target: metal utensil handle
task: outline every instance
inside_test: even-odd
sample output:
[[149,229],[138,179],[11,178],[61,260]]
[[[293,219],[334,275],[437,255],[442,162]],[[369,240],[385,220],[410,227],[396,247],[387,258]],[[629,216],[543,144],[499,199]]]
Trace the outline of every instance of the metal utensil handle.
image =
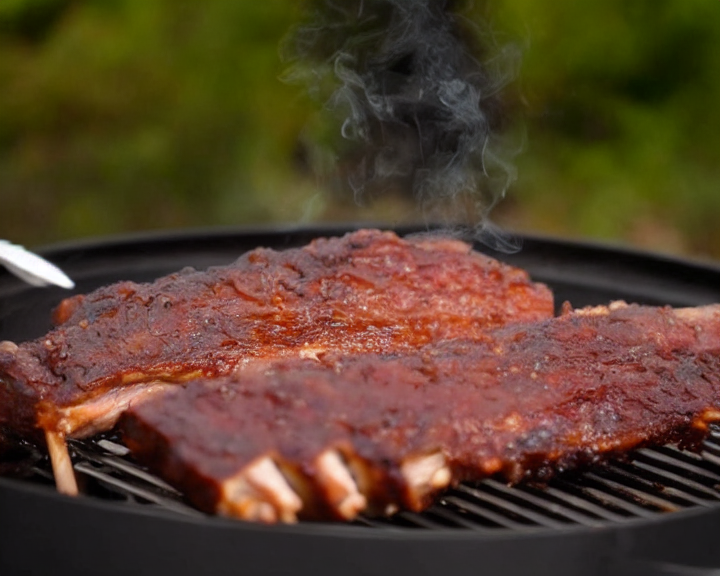
[[0,240],[0,264],[4,265],[9,271],[31,285],[36,286],[46,286],[52,284],[68,289],[74,288],[74,282],[55,265],[19,245],[13,244],[6,240]]

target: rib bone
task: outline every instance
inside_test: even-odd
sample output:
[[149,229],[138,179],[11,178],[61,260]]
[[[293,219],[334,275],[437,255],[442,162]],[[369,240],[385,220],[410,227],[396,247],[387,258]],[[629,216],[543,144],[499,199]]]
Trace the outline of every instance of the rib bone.
[[326,450],[316,460],[317,475],[315,479],[318,484],[324,488],[327,502],[333,510],[337,512],[340,517],[350,520],[367,507],[367,501],[364,495],[359,492],[358,487],[349,470],[343,461],[342,457],[337,450]]
[[415,456],[409,458],[402,464],[401,471],[411,500],[417,508],[421,508],[429,496],[448,486],[452,479],[452,473],[446,462],[445,456],[440,451],[429,455]]
[[302,507],[302,500],[292,489],[274,462],[270,457],[266,456],[260,458],[246,467],[236,476],[224,482],[221,488],[222,495],[217,508],[218,513],[248,520],[257,520],[268,523],[280,521],[287,523],[297,522],[297,514]]
[[74,473],[71,459],[68,450],[67,444],[63,435],[47,430],[45,436],[57,489],[61,493],[75,497],[78,493],[78,487]]
[[18,345],[13,342],[5,340],[7,341],[0,341],[0,352],[6,353],[10,355],[15,355],[19,349]]

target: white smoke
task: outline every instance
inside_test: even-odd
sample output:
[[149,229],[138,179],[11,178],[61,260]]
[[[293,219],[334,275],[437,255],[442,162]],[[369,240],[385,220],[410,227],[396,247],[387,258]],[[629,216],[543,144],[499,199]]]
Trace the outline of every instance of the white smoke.
[[485,235],[497,248],[503,248],[501,235],[496,234],[489,220],[489,212],[503,196],[515,177],[511,151],[504,142],[502,90],[515,77],[520,53],[515,44],[500,45],[488,28],[467,20],[459,3],[441,0],[317,0],[309,5],[309,21],[296,29],[285,47],[294,64],[285,79],[304,82],[340,120],[339,131],[346,143],[337,145],[340,163],[349,174],[347,181],[357,201],[380,190],[410,190],[429,217],[473,227],[478,235]]

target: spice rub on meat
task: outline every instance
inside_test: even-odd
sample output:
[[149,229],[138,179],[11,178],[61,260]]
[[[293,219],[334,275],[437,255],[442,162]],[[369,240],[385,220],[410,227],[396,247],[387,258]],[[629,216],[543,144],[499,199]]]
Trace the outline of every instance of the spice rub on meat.
[[280,251],[259,248],[242,256],[232,265],[200,271],[187,269],[146,284],[122,282],[62,301],[53,316],[57,327],[37,340],[20,344],[0,342],[0,429],[25,437],[45,433],[56,473],[70,464],[66,454],[59,456],[65,437],[84,437],[112,427],[126,407],[180,382],[199,377],[213,378],[234,373],[256,362],[271,362],[284,358],[318,358],[329,351],[342,355],[399,352],[449,338],[482,339],[486,330],[514,321],[533,321],[553,315],[552,295],[546,286],[531,282],[526,273],[475,252],[464,242],[432,236],[402,239],[389,232],[361,230],[339,238],[317,239],[305,247]]
[[248,371],[240,378],[198,381],[127,411],[120,422],[128,446],[139,459],[185,493],[202,510],[251,520],[293,522],[297,517],[351,519],[360,512],[381,513],[401,508],[419,511],[430,504],[435,493],[461,480],[480,479],[498,473],[515,482],[529,474],[545,474],[651,443],[694,442],[703,437],[709,421],[720,419],[720,305],[691,309],[653,308],[615,303],[610,306],[568,311],[556,319],[496,329],[488,340],[435,342],[415,351],[392,355],[326,356],[320,364],[295,359]]

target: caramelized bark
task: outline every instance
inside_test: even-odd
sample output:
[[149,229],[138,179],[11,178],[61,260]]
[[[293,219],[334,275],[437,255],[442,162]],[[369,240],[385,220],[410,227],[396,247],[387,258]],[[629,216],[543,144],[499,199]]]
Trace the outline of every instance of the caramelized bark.
[[[531,283],[526,273],[479,254],[462,242],[438,238],[402,240],[393,233],[363,230],[339,238],[319,239],[305,247],[279,252],[261,248],[243,255],[234,264],[201,272],[187,269],[144,285],[124,281],[62,302],[53,314],[58,327],[35,341],[20,344],[0,343],[0,428],[28,435],[37,427],[82,437],[112,426],[117,406],[141,400],[145,390],[154,393],[162,382],[178,383],[192,378],[225,376],[254,362],[297,357],[317,358],[329,350],[342,354],[408,350],[442,338],[481,338],[486,330],[508,322],[546,318],[553,314],[552,296],[545,286]],[[138,394],[122,391],[138,387]]]
[[[303,500],[300,516],[348,518],[318,486],[318,456],[332,449],[340,453],[373,512],[401,507],[418,510],[428,505],[437,491],[452,481],[483,478],[499,472],[513,482],[529,474],[546,474],[646,444],[676,441],[691,443],[702,437],[710,420],[720,418],[720,306],[680,310],[619,304],[567,313],[556,319],[498,329],[485,341],[449,341],[430,344],[414,352],[391,355],[325,356],[322,365],[307,361],[287,361],[228,379],[198,381],[126,412],[121,422],[128,445],[139,459],[182,490],[199,508],[212,512],[233,510],[224,487],[244,476],[244,470],[260,459],[273,460]],[[255,496],[254,505],[274,507],[276,513],[263,519],[295,518],[271,497]]]

